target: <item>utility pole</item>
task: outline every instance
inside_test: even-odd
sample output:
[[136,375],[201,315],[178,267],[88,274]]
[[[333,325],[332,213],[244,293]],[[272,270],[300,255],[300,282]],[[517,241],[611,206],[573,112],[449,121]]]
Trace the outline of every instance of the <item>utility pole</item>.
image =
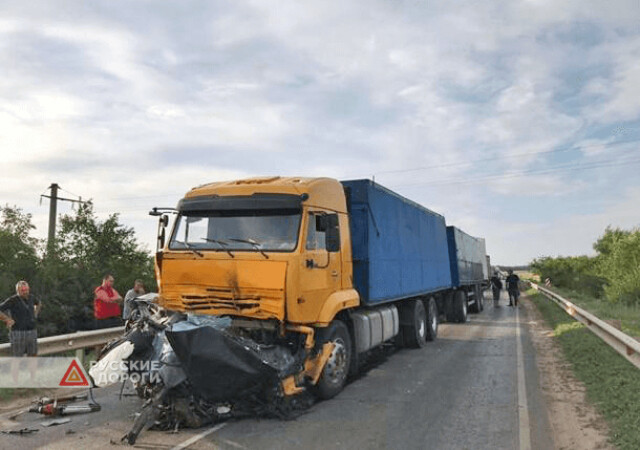
[[50,198],[49,213],[49,219],[48,238],[47,245],[50,250],[55,238],[55,233],[57,214],[57,205],[59,184],[53,182],[49,188],[51,192]]
[[73,203],[86,203],[81,198],[77,199],[73,199],[58,197],[58,191],[60,187],[57,183],[53,183],[47,188],[51,191],[51,195],[42,195],[39,197],[50,198],[49,220],[47,248],[49,253],[53,250],[53,246],[55,238],[55,234],[57,218],[57,201],[67,201]]

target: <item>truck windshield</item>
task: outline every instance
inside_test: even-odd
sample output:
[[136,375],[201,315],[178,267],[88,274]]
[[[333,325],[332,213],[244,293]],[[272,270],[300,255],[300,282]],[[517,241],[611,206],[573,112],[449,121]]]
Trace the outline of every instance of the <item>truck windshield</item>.
[[183,213],[178,216],[174,232],[169,247],[171,249],[230,251],[234,250],[253,251],[293,251],[297,245],[301,212],[297,209],[280,209],[278,210],[242,210],[202,211]]

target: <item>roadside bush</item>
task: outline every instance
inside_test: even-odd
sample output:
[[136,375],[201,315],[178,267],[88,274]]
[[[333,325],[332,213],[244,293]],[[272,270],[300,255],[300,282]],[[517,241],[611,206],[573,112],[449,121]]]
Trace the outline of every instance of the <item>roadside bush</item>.
[[608,284],[605,288],[605,293],[608,299],[613,302],[620,302],[630,305],[640,305],[640,230],[636,230],[621,237],[614,242],[611,247],[611,251],[606,255],[600,263],[600,271],[604,277],[608,280]]
[[640,305],[640,229],[629,230],[613,229],[608,227],[594,245],[597,255],[593,257],[584,256],[574,257],[545,257],[534,260],[531,266],[533,272],[538,274],[542,280],[550,278],[553,284],[559,287],[567,288],[595,298],[605,299],[613,303],[620,302],[629,305]]
[[556,258],[546,257],[534,260],[531,266],[533,272],[538,274],[541,280],[551,279],[553,284],[559,286],[568,288],[600,299],[604,293],[604,286],[608,280],[598,274],[598,259],[585,256],[578,257],[560,257]]

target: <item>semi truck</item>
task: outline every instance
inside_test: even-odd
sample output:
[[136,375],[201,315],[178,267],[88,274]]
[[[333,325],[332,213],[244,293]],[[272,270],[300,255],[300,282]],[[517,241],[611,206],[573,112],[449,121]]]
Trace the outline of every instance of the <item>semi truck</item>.
[[[467,235],[458,228],[447,226],[444,217],[370,180],[339,181],[331,178],[302,178],[273,176],[207,184],[191,189],[171,212],[155,207],[151,214],[159,216],[158,247],[154,262],[159,291],[158,304],[169,311],[227,319],[226,334],[251,343],[258,349],[279,350],[278,357],[290,362],[278,369],[280,388],[286,397],[310,388],[321,398],[331,398],[341,391],[349,375],[357,374],[363,357],[369,350],[391,340],[403,347],[419,348],[437,337],[439,321],[466,322],[468,310],[479,313],[483,307],[483,289],[487,286],[489,275],[484,240]],[[226,378],[217,380],[215,368],[191,384],[229,385],[229,378],[247,378],[228,367],[219,373]],[[178,339],[168,331],[168,338],[185,367],[195,361],[188,349],[193,338]],[[216,361],[208,361],[207,367],[216,367]],[[176,215],[170,228],[170,212]],[[217,358],[212,350],[207,358]]]

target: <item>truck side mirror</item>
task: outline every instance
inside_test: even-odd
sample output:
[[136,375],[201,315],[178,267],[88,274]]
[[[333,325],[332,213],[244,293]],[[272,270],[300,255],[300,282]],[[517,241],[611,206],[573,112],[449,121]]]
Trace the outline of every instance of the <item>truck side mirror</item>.
[[158,248],[160,251],[163,247],[164,249],[165,239],[165,228],[162,228],[159,234],[158,239]]
[[168,215],[164,214],[160,217],[158,227],[158,239],[157,243],[159,252],[162,248],[164,248],[166,233],[165,231],[169,221]]

